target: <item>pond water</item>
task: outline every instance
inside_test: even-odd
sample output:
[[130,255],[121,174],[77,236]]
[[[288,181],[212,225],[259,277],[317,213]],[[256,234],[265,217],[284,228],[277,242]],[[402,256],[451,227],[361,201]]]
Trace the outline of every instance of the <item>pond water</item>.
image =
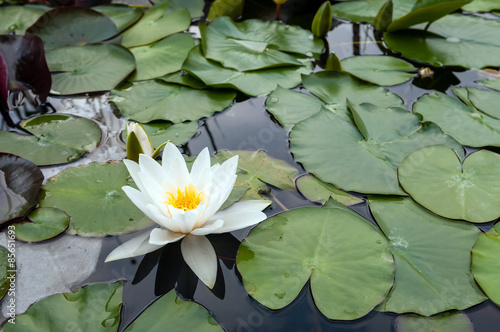
[[[307,284],[296,299],[288,306],[278,311],[269,310],[250,297],[245,290],[235,265],[235,259],[239,244],[250,230],[246,229],[229,234],[209,236],[219,257],[219,267],[217,283],[212,291],[202,284],[181,259],[179,244],[174,244],[142,257],[122,260],[104,264],[104,258],[120,244],[133,237],[138,233],[104,238],[101,251],[95,271],[89,278],[73,288],[91,283],[125,280],[121,326],[118,331],[123,331],[142,311],[158,298],[175,287],[182,298],[196,301],[208,309],[219,324],[228,331],[393,331],[396,314],[373,312],[362,318],[354,321],[332,321],[321,314],[316,308]],[[239,95],[236,103],[231,107],[209,118],[200,121],[199,132],[183,148],[187,155],[197,155],[205,146],[213,153],[222,150],[264,150],[273,157],[283,160],[296,167],[302,175],[306,173],[300,164],[294,161],[288,146],[288,132],[281,127],[265,109],[265,97],[249,98]],[[385,52],[370,25],[346,23],[337,19],[326,39],[331,51],[336,52],[340,59],[355,55],[377,55]],[[435,73],[432,79],[415,79],[388,89],[402,97],[407,107],[414,103],[418,97],[432,89],[445,92],[453,86],[476,86],[475,80],[484,79],[486,74],[480,71],[457,69],[434,69]],[[105,109],[106,114],[78,114],[83,116],[94,117],[106,134],[99,149],[84,158],[88,161],[118,159],[124,156],[124,145],[118,137],[126,122],[109,113],[109,108],[100,104],[102,98],[89,99],[97,110]],[[475,332],[488,332],[497,330],[500,325],[500,309],[491,300],[464,311],[473,323]],[[265,211],[269,217],[288,209],[314,205],[297,192],[273,188],[271,194],[274,204]],[[351,207],[357,213],[374,222],[366,203]],[[60,171],[63,167],[53,168],[43,168],[46,179]],[[64,107],[72,101],[53,100],[54,105]],[[491,227],[493,223],[480,225],[483,232]],[[420,64],[413,62],[418,69]]]

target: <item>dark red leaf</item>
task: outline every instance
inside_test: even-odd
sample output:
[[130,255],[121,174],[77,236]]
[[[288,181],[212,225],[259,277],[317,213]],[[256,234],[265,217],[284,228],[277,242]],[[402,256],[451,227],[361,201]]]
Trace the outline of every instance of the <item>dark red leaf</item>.
[[21,90],[32,90],[35,94],[39,96],[40,102],[44,103],[50,91],[52,81],[50,73],[46,62],[43,42],[39,37],[32,35],[28,36],[14,35],[0,35],[0,52],[3,56],[7,67],[8,79],[8,90],[12,91]]

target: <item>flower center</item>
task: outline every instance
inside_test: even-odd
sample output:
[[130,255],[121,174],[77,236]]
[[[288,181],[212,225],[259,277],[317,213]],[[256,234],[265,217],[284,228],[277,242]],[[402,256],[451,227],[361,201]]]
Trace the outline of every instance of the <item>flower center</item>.
[[174,193],[166,192],[167,196],[166,203],[178,209],[186,211],[192,210],[196,208],[199,204],[201,202],[205,200],[205,198],[202,192],[198,192],[196,188],[193,184],[188,185],[190,186],[185,186],[184,191],[177,187],[177,192],[173,194]]

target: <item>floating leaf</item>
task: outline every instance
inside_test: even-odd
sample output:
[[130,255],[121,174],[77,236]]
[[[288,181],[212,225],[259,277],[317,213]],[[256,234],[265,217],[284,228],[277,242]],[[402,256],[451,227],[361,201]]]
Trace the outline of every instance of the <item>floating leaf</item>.
[[167,0],[170,4],[169,11],[175,11],[179,9],[186,8],[188,9],[192,19],[197,18],[204,16],[203,10],[206,3],[202,0]]
[[413,65],[403,60],[388,56],[357,56],[344,59],[341,62],[343,71],[348,72],[361,79],[378,85],[389,86],[403,83],[415,76],[415,73],[408,73],[408,71],[414,71],[417,69]]
[[136,71],[129,79],[134,81],[145,80],[162,76],[171,73],[179,71],[191,48],[195,47],[194,41],[190,34],[176,34],[151,45],[136,47],[130,49],[136,60]]
[[200,31],[202,39],[202,48],[206,58],[219,62],[225,67],[239,71],[247,71],[275,67],[295,65],[299,66],[303,63],[289,53],[303,54],[320,53],[324,47],[322,41],[313,39],[311,32],[296,26],[290,26],[278,21],[266,22],[254,19],[236,23],[228,17],[219,17],[209,25],[200,25]]
[[133,55],[125,48],[117,45],[109,44],[94,44],[96,45],[74,46],[70,46],[59,48],[47,53],[47,61],[52,75],[53,83],[52,87],[53,93],[63,95],[78,94],[90,92],[105,91],[112,90],[130,74],[135,68],[135,61]]
[[434,93],[422,96],[413,106],[413,112],[421,115],[424,121],[429,121],[436,124],[447,134],[451,136],[461,144],[474,147],[489,146],[500,146],[500,121],[485,114],[469,108],[464,104],[455,98],[439,92]]
[[81,45],[99,42],[106,40],[118,34],[119,30],[110,18],[100,13],[90,9],[81,7],[58,7],[44,14],[25,32],[28,34],[34,34],[38,36],[43,40],[45,48],[47,51],[64,46],[75,45]]
[[399,187],[396,170],[403,158],[411,152],[421,147],[435,144],[441,142],[461,152],[462,148],[452,139],[448,136],[443,134],[439,128],[433,124],[422,125],[417,116],[400,107],[393,107],[387,108],[365,103],[360,105],[352,105],[351,109],[354,119],[355,125],[330,112],[320,112],[296,124],[290,134],[290,149],[298,162],[302,163],[306,170],[318,177],[322,181],[334,184],[344,190],[367,193],[405,195],[404,191]]
[[186,61],[183,65],[183,69],[201,80],[206,84],[210,86],[224,88],[233,88],[252,96],[258,96],[267,94],[273,90],[279,85],[288,88],[294,87],[301,83],[301,74],[307,74],[311,72],[312,66],[309,61],[304,61],[304,66],[285,67],[266,69],[248,72],[243,72],[223,67],[219,64],[213,61],[207,59],[202,55],[199,47],[195,47],[190,53]]
[[[198,125],[196,121],[173,124],[169,122],[161,121],[143,124],[142,125],[155,149],[165,142],[170,141],[175,145],[181,145],[187,142],[195,135],[198,130]],[[126,129],[122,133],[122,140],[126,141]]]
[[180,328],[184,331],[222,331],[222,329],[213,319],[205,308],[193,302],[184,301],[176,296],[175,290],[172,290],[164,295],[147,308],[146,310],[125,329],[125,332],[140,332],[144,331],[153,332],[160,332],[168,330],[176,331]]
[[312,175],[308,174],[299,177],[296,181],[296,185],[301,194],[311,201],[321,203],[323,206],[331,197],[337,202],[343,205],[348,206],[356,204],[363,202],[363,200],[349,194],[329,184],[323,182]]
[[83,287],[72,293],[58,294],[53,295],[36,303],[29,308],[25,314],[20,315],[15,317],[15,324],[5,324],[2,330],[3,332],[32,331],[60,331],[75,330],[101,332],[106,332],[117,331],[120,318],[120,312],[122,304],[122,281],[111,284],[96,284]]
[[139,21],[121,35],[123,37],[122,44],[126,47],[130,47],[146,45],[175,33],[183,31],[189,28],[191,22],[191,18],[188,9],[184,8],[170,13],[167,11],[170,3],[166,2],[154,6],[148,9],[144,14]]
[[128,119],[146,123],[155,120],[167,120],[176,123],[182,122],[188,120],[197,120],[201,118],[211,116],[216,112],[221,111],[226,107],[230,106],[236,94],[232,91],[224,90],[201,90],[179,85],[153,81],[147,81],[136,83],[128,83],[113,91],[110,96],[110,101],[114,103],[121,111],[123,116]]
[[332,5],[332,10],[333,16],[341,18],[355,22],[364,22],[373,23],[374,19],[377,15],[381,8],[386,2],[386,0],[360,0],[358,1],[345,1],[337,3]]
[[[4,246],[0,246],[0,301],[6,295],[10,287],[12,280],[15,284],[15,273],[16,269],[15,258]],[[8,237],[11,237],[12,231],[9,231]]]
[[380,227],[388,239],[395,259],[396,269],[396,276],[394,286],[384,302],[376,310],[400,313],[411,312],[426,316],[453,309],[462,310],[484,301],[485,297],[474,281],[470,270],[471,258],[470,253],[472,247],[480,232],[474,225],[463,222],[449,220],[435,215],[418,205],[409,198],[391,198],[369,197],[369,203],[372,213]]
[[402,186],[418,203],[437,214],[450,219],[462,219],[478,223],[487,222],[500,217],[500,155],[486,150],[481,150],[470,155],[461,163],[460,158],[448,147],[441,145],[436,145],[423,148],[410,154],[402,161],[398,171],[398,177]]
[[27,28],[37,21],[45,12],[52,8],[42,5],[38,5],[28,4],[21,6],[4,6],[0,7],[0,34],[8,34],[12,32],[19,35],[24,35]]
[[285,212],[263,222],[251,231],[250,235],[242,242],[237,257],[237,267],[242,276],[244,285],[249,294],[262,304],[271,309],[279,309],[289,304],[299,293],[309,279],[312,296],[317,307],[327,318],[339,320],[351,320],[364,316],[383,300],[392,286],[394,262],[386,240],[372,225],[354,213],[338,208],[312,208],[308,207]]
[[496,119],[500,119],[500,110],[497,108],[500,103],[500,92],[469,87],[464,88],[454,88],[455,93],[462,92],[462,95],[458,95],[459,98],[465,97],[464,103],[471,102],[475,108],[488,115]]
[[498,78],[486,80],[482,80],[478,81],[477,82],[487,87],[495,90],[500,91],[500,77],[498,77]]
[[486,233],[482,233],[477,240],[472,251],[472,264],[471,269],[475,279],[479,285],[489,298],[498,305],[500,302],[500,281],[499,277],[500,273],[500,266],[498,258],[498,254],[500,251],[500,223],[498,223]]
[[133,8],[126,5],[113,4],[111,5],[104,5],[93,7],[93,10],[97,11],[105,15],[111,19],[115,24],[119,31],[123,31],[124,30],[139,20],[143,14],[142,10],[138,8]]
[[[0,153],[0,224],[14,218],[21,217],[38,203],[38,196],[43,179],[43,175],[40,169],[30,161],[14,155],[4,153]],[[4,141],[3,137],[0,142]]]
[[468,68],[482,68],[487,66],[500,67],[500,41],[497,37],[500,32],[500,20],[490,20],[478,17],[456,14],[452,14],[434,22],[426,32],[422,30],[407,30],[399,32],[384,33],[384,41],[391,50],[401,52],[404,57],[431,64],[436,67],[445,66],[462,66]]
[[35,136],[17,134],[5,131],[0,131],[0,151],[9,153],[18,154],[22,157],[29,160],[38,165],[48,165],[64,163],[76,160],[86,153],[94,150],[101,139],[101,132],[97,124],[90,120],[65,114],[46,114],[27,119],[21,122],[22,127],[33,134]]
[[173,83],[188,86],[195,89],[203,89],[207,87],[201,80],[195,77],[184,71],[181,71],[174,73],[157,78],[163,81],[169,83]]
[[496,0],[475,0],[470,3],[462,7],[462,9],[466,11],[477,12],[489,12],[493,10],[500,10],[500,3]]
[[92,163],[83,166],[67,169],[48,181],[42,188],[40,203],[40,207],[54,207],[64,211],[71,217],[68,233],[86,236],[96,236],[115,235],[127,233],[144,228],[153,224],[130,200],[121,189],[124,185],[131,185],[128,171],[122,163],[116,164]]
[[0,38],[0,52],[4,58],[9,80],[8,85],[10,91],[31,90],[38,95],[41,103],[45,102],[51,87],[51,79],[50,74],[45,57],[44,46],[43,42],[39,37],[35,36],[3,35]]
[[452,312],[450,313],[445,313],[440,315],[429,317],[425,317],[414,315],[401,315],[396,318],[396,332],[474,332],[474,328],[470,320],[467,315],[461,312]]
[[241,16],[243,11],[244,4],[244,0],[216,0],[210,5],[210,9],[207,17],[207,21],[212,21],[219,17],[223,16],[227,16],[235,20]]
[[28,222],[15,224],[15,235],[17,239],[27,242],[37,242],[46,240],[54,237],[60,234],[66,230],[69,224],[69,216],[63,211],[53,208],[39,208],[34,210],[27,216]]

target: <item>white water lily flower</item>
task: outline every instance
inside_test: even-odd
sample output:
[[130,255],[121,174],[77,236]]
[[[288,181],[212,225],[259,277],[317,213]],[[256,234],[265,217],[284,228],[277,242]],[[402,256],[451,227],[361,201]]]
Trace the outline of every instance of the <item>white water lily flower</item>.
[[[129,150],[129,145],[132,143],[138,146],[133,146],[137,151],[137,158],[140,152],[149,156],[152,156],[154,152],[153,146],[147,134],[144,129],[140,124],[133,122],[126,124],[127,136],[127,150]],[[131,158],[127,155],[128,159],[135,159],[136,158]]]
[[167,244],[181,240],[181,250],[185,261],[197,276],[210,288],[214,287],[217,271],[217,258],[214,249],[205,235],[212,233],[218,234],[232,231],[254,225],[265,219],[266,215],[261,211],[269,205],[271,201],[251,200],[238,202],[224,210],[218,211],[231,192],[236,179],[238,156],[232,157],[221,165],[211,166],[209,153],[207,147],[202,151],[194,162],[190,174],[181,154],[174,144],[168,143],[163,151],[162,166],[148,155],[140,154],[138,163],[128,160],[123,160],[139,190],[126,186],[122,188],[134,204],[148,217],[161,226],[132,239],[113,250],[106,258],[106,262],[145,254],[158,249]]

